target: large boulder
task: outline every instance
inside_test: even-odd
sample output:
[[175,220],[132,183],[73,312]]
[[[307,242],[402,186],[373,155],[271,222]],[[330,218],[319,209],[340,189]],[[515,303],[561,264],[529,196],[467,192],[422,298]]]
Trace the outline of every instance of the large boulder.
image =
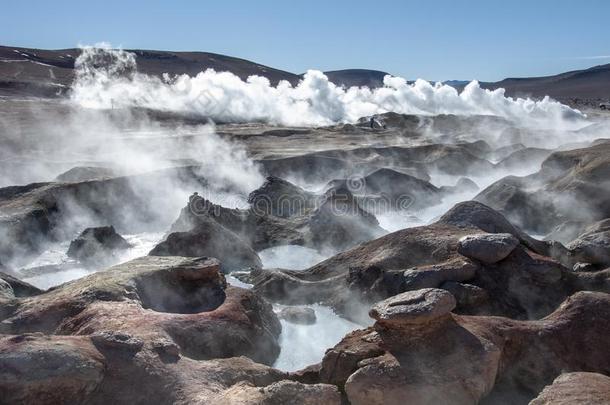
[[506,258],[519,244],[519,240],[511,234],[504,233],[498,234],[475,234],[462,237],[458,242],[458,252],[463,255],[471,259],[479,261],[485,264],[494,264]]
[[378,326],[382,329],[399,330],[404,326],[431,323],[436,320],[444,317],[452,311],[456,305],[455,299],[450,292],[440,289],[433,289],[431,288],[405,292],[389,298],[374,305],[369,313],[371,317],[377,321]]
[[[457,316],[449,312],[454,303],[446,291],[430,289],[393,297],[376,305],[371,314],[378,320],[373,327],[352,332],[333,348],[327,351],[317,373],[320,382],[335,384],[344,389],[350,404],[424,404],[439,403],[468,404],[527,403],[566,370],[606,373],[610,362],[607,335],[610,316],[610,295],[601,293],[578,293],[568,299],[554,312],[544,320],[523,322],[497,317],[473,316]],[[575,398],[597,398],[602,391],[597,377],[594,383],[584,383],[581,391],[573,384],[567,392]],[[582,352],[582,344],[595,349]]]
[[214,221],[206,218],[201,218],[193,228],[185,232],[173,232],[168,235],[165,240],[156,245],[148,255],[157,256],[214,257],[220,260],[223,271],[227,272],[262,267],[262,263],[256,252],[241,238],[233,232]]
[[610,266],[610,219],[605,219],[588,227],[581,235],[566,246],[570,252],[569,254],[574,262],[589,263],[605,268]]
[[67,255],[84,263],[107,262],[112,262],[115,258],[117,254],[133,246],[116,232],[114,226],[103,226],[105,227],[88,228],[83,231],[78,237],[71,242],[68,250]]
[[91,394],[101,385],[105,371],[105,362],[103,357],[93,346],[78,339],[63,338],[58,340],[40,334],[36,336],[29,335],[3,336],[0,340],[0,395],[2,403],[40,404],[65,403],[84,403]]
[[425,289],[404,293],[376,304],[371,311],[371,316],[377,320],[372,330],[360,331],[359,337],[372,345],[378,346],[381,353],[373,357],[366,358],[366,352],[360,353],[358,344],[353,354],[365,356],[354,365],[351,361],[347,366],[352,365],[352,371],[344,381],[335,381],[342,378],[334,373],[345,366],[333,365],[333,361],[342,363],[347,360],[344,356],[342,342],[335,348],[327,352],[322,363],[321,376],[325,379],[333,380],[344,386],[350,404],[400,404],[406,402],[412,404],[444,403],[467,404],[476,403],[492,389],[496,376],[501,352],[498,347],[482,336],[461,327],[453,318],[450,312],[455,307],[455,299],[445,290]]
[[[102,341],[112,341],[125,348],[130,338],[142,340],[145,345],[160,339],[174,342],[182,353],[192,358],[205,359],[246,355],[260,362],[271,363],[279,353],[277,339],[281,327],[271,305],[250,291],[227,285],[217,260],[202,258],[162,257],[146,256],[62,285],[42,294],[17,300],[5,311],[1,311],[0,333],[11,334],[34,332],[69,335],[95,335]],[[122,338],[114,332],[123,332],[131,337]],[[108,336],[107,331],[115,331]]]

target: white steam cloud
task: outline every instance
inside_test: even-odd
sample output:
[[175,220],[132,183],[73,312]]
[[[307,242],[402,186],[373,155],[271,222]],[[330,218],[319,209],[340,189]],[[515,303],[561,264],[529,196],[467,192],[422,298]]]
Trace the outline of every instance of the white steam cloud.
[[425,115],[447,114],[466,115],[494,115],[504,117],[531,127],[553,128],[575,126],[584,117],[580,112],[548,98],[538,101],[527,99],[506,97],[503,89],[491,90],[482,89],[476,80],[467,85],[461,93],[451,86],[419,80],[410,85],[404,78],[385,76],[383,88],[374,89],[354,87],[347,89],[334,85],[321,71],[309,70],[296,87],[283,80],[274,88],[265,77],[251,76],[245,82],[230,72],[219,72],[209,69],[192,77],[187,75],[156,77],[137,72],[135,54],[99,45],[95,47],[85,47],[76,62],[77,78],[73,87],[72,100],[82,106],[91,108],[138,107],[200,115],[222,122],[245,122],[260,121],[276,124],[302,126],[317,126],[356,121],[361,117],[388,112]]

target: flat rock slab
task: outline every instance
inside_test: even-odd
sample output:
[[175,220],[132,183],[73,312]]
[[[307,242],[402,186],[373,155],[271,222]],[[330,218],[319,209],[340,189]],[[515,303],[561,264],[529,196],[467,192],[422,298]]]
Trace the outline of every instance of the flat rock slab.
[[464,256],[481,262],[485,264],[494,264],[506,258],[519,244],[519,240],[511,234],[507,233],[490,234],[484,233],[478,234],[468,235],[461,238],[458,243],[458,252]]
[[310,308],[304,307],[286,307],[279,311],[278,317],[288,322],[296,324],[309,325],[315,324],[316,320],[316,315],[314,310]]
[[445,290],[439,289],[429,288],[413,291],[409,291],[392,297],[378,303],[372,308],[369,314],[371,317],[387,327],[399,327],[403,325],[427,323],[450,313],[456,307],[456,301],[452,294]]

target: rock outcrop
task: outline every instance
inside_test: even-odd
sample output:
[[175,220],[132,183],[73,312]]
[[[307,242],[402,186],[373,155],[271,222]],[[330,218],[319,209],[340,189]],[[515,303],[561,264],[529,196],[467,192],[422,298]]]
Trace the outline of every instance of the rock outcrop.
[[530,402],[530,405],[564,405],[577,404],[604,405],[610,403],[610,377],[599,373],[579,372],[563,373],[554,380],[552,384],[546,387],[535,399]]
[[610,141],[602,140],[584,148],[555,152],[543,161],[540,171],[535,174],[525,177],[510,176],[500,180],[481,192],[475,199],[499,211],[510,220],[525,229],[541,234],[547,234],[565,222],[584,222],[589,224],[610,217],[610,171]]
[[[610,317],[610,295],[601,293],[578,293],[568,299],[554,313],[539,321],[517,321],[496,317],[456,316],[450,312],[455,302],[449,293],[443,290],[426,289],[402,294],[379,303],[371,310],[371,314],[377,321],[373,327],[351,333],[332,349],[326,352],[318,373],[319,382],[335,384],[344,389],[347,399],[352,405],[369,404],[426,404],[441,403],[464,404],[496,404],[503,403],[526,404],[565,370],[607,372],[610,360],[606,336]],[[582,352],[580,344],[594,345],[598,354]],[[588,398],[596,398],[594,394],[589,394]],[[596,384],[594,390],[602,388]],[[587,398],[583,393],[579,398]]]
[[420,209],[423,207],[432,206],[440,203],[446,192],[450,192],[455,190],[441,190],[427,181],[418,178],[395,170],[385,168],[377,170],[365,176],[358,176],[345,179],[339,179],[329,182],[326,187],[327,190],[340,190],[347,189],[358,199],[363,206],[391,211],[404,211]]
[[[349,190],[330,190],[321,195],[315,195],[278,178],[270,177],[261,188],[251,193],[248,200],[252,206],[248,209],[230,209],[214,204],[200,196],[193,196],[188,206],[182,210],[179,217],[172,226],[170,232],[187,232],[179,237],[189,239],[188,245],[195,244],[200,237],[195,235],[202,230],[219,228],[210,235],[211,242],[225,234],[235,234],[249,245],[252,249],[259,250],[275,246],[292,244],[318,248],[327,248],[341,250],[382,235],[385,231],[379,226],[375,217],[361,207]],[[222,255],[207,248],[206,254],[213,256]],[[168,240],[178,237],[170,233]],[[183,251],[178,251],[182,254],[188,254]]]
[[610,267],[610,219],[605,219],[588,227],[581,235],[566,246],[569,251],[570,258],[576,263],[589,263],[604,268]]
[[315,324],[316,320],[316,315],[314,310],[310,308],[304,307],[298,307],[290,306],[281,309],[278,313],[279,318],[291,323],[297,324],[310,325]]
[[214,257],[220,260],[222,271],[227,272],[263,267],[258,255],[247,242],[231,231],[212,220],[204,217],[199,219],[193,228],[185,232],[173,232],[168,235],[165,240],[155,246],[148,255],[157,256]]
[[68,240],[75,234],[92,223],[111,223],[120,231],[131,228],[136,224],[149,224],[157,221],[166,214],[164,206],[158,206],[153,202],[166,192],[162,186],[182,184],[186,187],[202,187],[207,181],[198,174],[199,168],[194,165],[176,168],[164,169],[143,174],[99,180],[64,183],[35,183],[24,186],[13,186],[0,189],[0,261],[7,264],[37,255],[47,243],[59,240]]
[[279,353],[277,341],[281,326],[270,305],[251,291],[227,286],[217,260],[202,258],[165,257],[144,257],[94,274],[33,296],[14,297],[8,301],[0,301],[0,402],[34,404],[79,403],[144,403],[154,398],[157,403],[170,404],[283,403],[297,398],[302,403],[316,403],[321,399],[332,404],[341,403],[337,387],[321,384],[312,385],[291,381],[288,374],[254,362],[271,363]]
[[257,270],[252,273],[255,290],[272,300],[287,304],[305,304],[321,302],[331,306],[340,313],[354,320],[365,322],[366,316],[361,303],[371,304],[402,292],[424,288],[447,288],[456,293],[458,312],[463,314],[500,315],[520,319],[536,319],[548,315],[564,300],[576,291],[591,290],[610,292],[610,273],[603,271],[595,273],[576,273],[550,257],[554,244],[533,239],[509,223],[502,215],[476,201],[457,204],[434,224],[398,231],[340,253],[308,269],[301,271],[274,269]]
[[[18,299],[3,308],[0,333],[12,334],[40,332],[48,334],[75,335],[92,335],[99,332],[102,340],[107,331],[124,332],[147,343],[152,340],[165,339],[176,343],[182,353],[192,358],[205,359],[247,355],[256,360],[269,363],[277,356],[279,349],[276,339],[280,330],[279,322],[270,305],[250,291],[227,285],[223,275],[219,271],[219,262],[213,259],[148,256],[125,263],[60,286],[39,295]],[[115,336],[122,347],[132,346],[128,340]]]

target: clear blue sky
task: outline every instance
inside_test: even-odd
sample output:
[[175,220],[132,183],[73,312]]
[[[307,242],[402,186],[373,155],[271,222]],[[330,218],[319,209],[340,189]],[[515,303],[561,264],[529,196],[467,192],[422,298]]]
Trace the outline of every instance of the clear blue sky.
[[528,76],[549,74],[601,64],[610,63],[610,0],[558,0],[502,1],[498,0],[352,1],[235,1],[231,0],[211,1],[62,1],[53,1],[3,1],[0,29],[0,43],[4,45],[49,48],[64,48],[104,41],[127,48],[208,51],[236,56],[297,73],[313,68],[328,70],[347,68],[366,68],[384,70],[410,79],[420,77],[432,80],[463,79],[497,80],[509,76]]

